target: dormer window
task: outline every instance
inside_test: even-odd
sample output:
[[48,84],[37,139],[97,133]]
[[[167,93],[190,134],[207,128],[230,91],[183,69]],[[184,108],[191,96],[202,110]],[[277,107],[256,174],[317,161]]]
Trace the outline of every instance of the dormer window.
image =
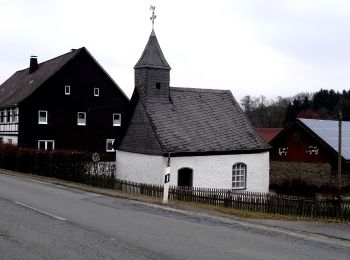
[[70,93],[70,86],[69,85],[65,85],[65,95],[70,95],[71,91]]
[[161,85],[160,83],[156,83],[156,89],[160,89]]
[[86,113],[84,112],[78,112],[77,119],[77,125],[85,126],[86,124]]
[[48,124],[48,112],[43,110],[39,110],[38,115],[38,124]]
[[113,113],[113,126],[121,126],[121,114],[117,113]]
[[94,88],[94,96],[98,97],[99,95],[99,88]]

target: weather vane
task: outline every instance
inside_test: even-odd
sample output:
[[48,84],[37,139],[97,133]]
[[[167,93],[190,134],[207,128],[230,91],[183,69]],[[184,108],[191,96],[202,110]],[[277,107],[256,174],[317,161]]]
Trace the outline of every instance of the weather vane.
[[154,20],[155,20],[157,16],[154,14],[155,8],[155,6],[151,5],[150,8],[151,11],[152,9],[152,17],[151,15],[150,20],[152,20],[152,29],[154,29]]

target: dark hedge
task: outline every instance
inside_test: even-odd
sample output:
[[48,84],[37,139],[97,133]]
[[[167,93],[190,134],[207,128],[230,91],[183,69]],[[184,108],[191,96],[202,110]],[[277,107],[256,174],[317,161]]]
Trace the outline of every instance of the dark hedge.
[[[90,152],[66,150],[56,150],[50,151],[26,148],[5,144],[0,144],[0,168],[17,171],[25,173],[31,173],[43,176],[53,177],[69,181],[80,182],[95,185],[90,181],[95,178],[91,177],[96,175],[95,179],[102,175],[105,178],[114,178],[115,164],[112,162],[100,162],[99,165],[108,165],[108,167],[97,167],[92,161],[92,153]],[[111,159],[103,155],[102,155],[100,160]]]

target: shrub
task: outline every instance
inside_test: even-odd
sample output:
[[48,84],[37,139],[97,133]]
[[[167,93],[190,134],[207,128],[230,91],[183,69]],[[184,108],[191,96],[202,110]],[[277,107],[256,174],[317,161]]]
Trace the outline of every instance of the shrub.
[[316,192],[318,191],[318,189],[316,185],[312,185],[308,183],[308,181],[298,178],[294,178],[296,179],[285,179],[280,185],[276,185],[276,184],[269,188],[273,188],[276,192],[276,193],[281,194],[298,196],[309,197],[314,197]]
[[34,161],[36,149],[35,150],[28,148],[18,147],[17,150],[17,160],[16,171],[23,172],[27,173],[34,172],[34,168],[35,164],[34,165],[35,159]]
[[14,170],[16,169],[17,161],[17,146],[12,145],[8,144],[3,144],[1,145],[0,146],[0,167],[6,169],[10,170]]
[[0,146],[0,168],[35,174],[44,176],[60,178],[61,179],[75,181],[79,181],[83,179],[84,175],[87,171],[87,163],[91,161],[91,153],[87,152],[66,150],[58,150],[50,151],[27,148],[19,147],[14,145],[2,144]]

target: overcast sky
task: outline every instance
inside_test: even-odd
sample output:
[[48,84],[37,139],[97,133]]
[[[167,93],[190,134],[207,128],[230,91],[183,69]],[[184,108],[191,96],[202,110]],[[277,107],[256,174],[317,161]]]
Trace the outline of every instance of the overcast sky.
[[245,95],[257,96],[264,95],[269,98],[280,96],[291,96],[301,92],[313,92],[323,88],[341,90],[350,88],[350,0],[218,0],[214,1],[198,0],[152,0],[94,0],[0,0],[0,83],[2,83],[16,71],[29,67],[29,55],[38,55],[39,63],[67,52],[71,49],[85,46],[129,97],[132,93],[134,76],[133,67],[139,59],[146,44],[152,28],[150,20],[151,12],[148,7],[152,4],[156,6],[155,32],[164,54],[171,67],[171,85],[175,87],[184,87],[230,89],[238,101]]

